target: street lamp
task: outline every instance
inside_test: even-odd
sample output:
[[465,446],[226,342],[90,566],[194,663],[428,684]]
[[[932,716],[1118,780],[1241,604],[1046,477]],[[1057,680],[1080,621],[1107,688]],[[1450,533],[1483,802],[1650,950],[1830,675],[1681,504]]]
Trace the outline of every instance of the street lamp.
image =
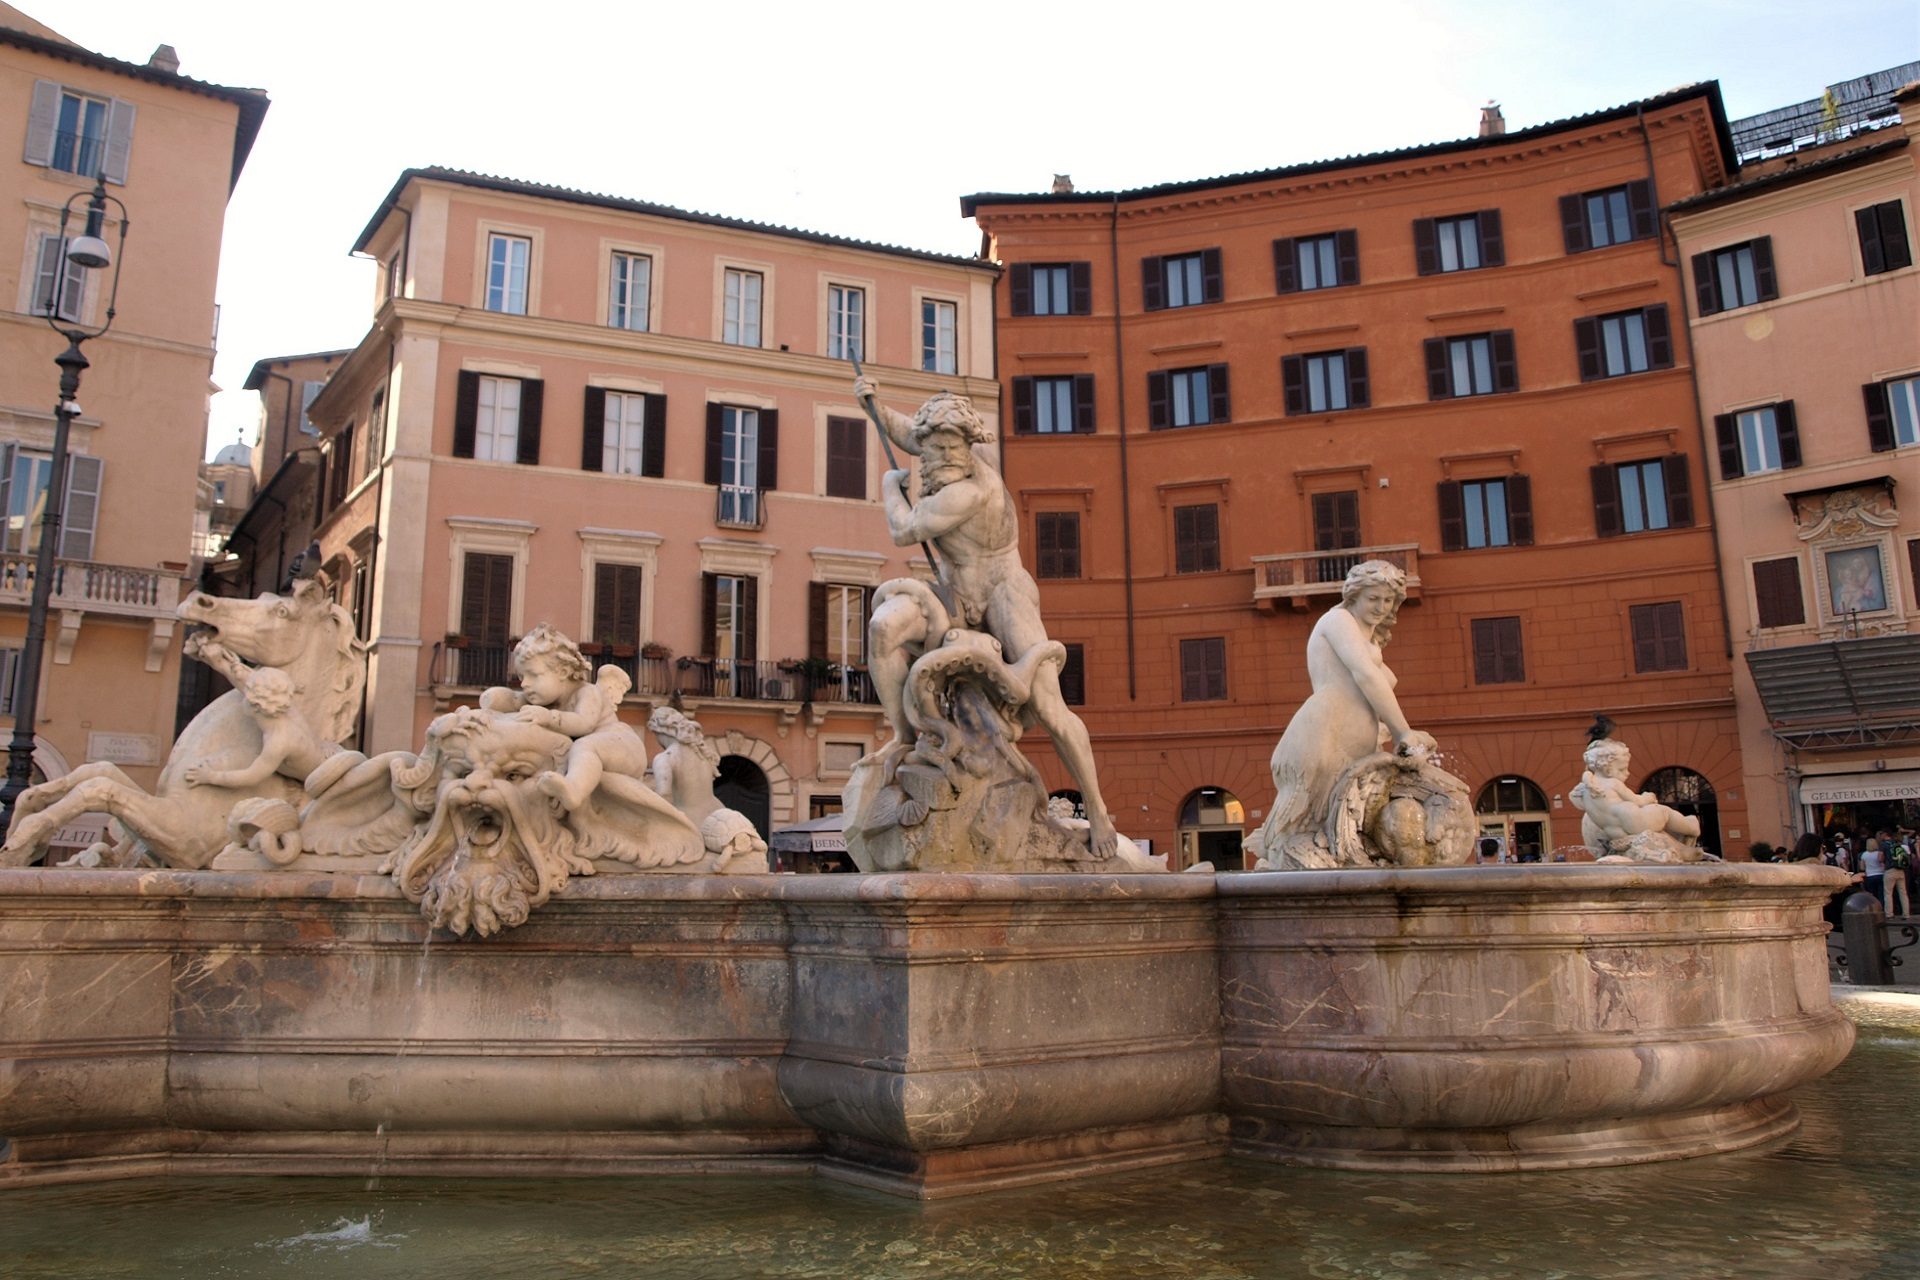
[[[69,347],[54,360],[61,371],[49,476],[37,549],[26,637],[18,665],[13,709],[14,729],[8,752],[7,778],[0,790],[0,808],[9,827],[16,798],[31,785],[40,667],[45,644],[49,607],[56,575],[55,559],[61,535],[71,422],[83,411],[76,401],[82,372],[90,366],[81,349],[82,343],[105,334],[113,325],[124,245],[129,225],[125,204],[105,191],[104,175],[99,175],[91,193],[75,193],[64,205],[60,221],[61,254],[41,310],[50,327],[66,339]],[[88,271],[112,268],[102,324],[93,327],[61,314],[67,295],[67,264]],[[118,211],[118,242],[111,248],[103,236],[108,203]],[[67,231],[79,200],[86,200],[84,233],[70,238]]]

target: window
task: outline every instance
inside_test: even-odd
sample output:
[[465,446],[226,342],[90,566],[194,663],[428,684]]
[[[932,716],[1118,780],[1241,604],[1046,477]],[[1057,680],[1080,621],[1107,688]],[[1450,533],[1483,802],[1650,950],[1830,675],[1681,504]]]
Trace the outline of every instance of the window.
[[[51,456],[11,444],[0,444],[0,516],[5,520],[0,552],[30,555],[38,550],[51,470]],[[56,552],[59,559],[91,560],[102,487],[103,459],[70,452],[60,542]]]
[[1065,643],[1066,659],[1060,669],[1058,680],[1063,700],[1069,705],[1085,705],[1085,656],[1084,645],[1079,643]]
[[1871,275],[1892,271],[1912,265],[1911,245],[1906,228],[1901,200],[1892,200],[1857,210],[1855,214],[1864,274]]
[[864,586],[817,582],[810,584],[809,620],[809,656],[845,667],[860,666],[864,661],[869,592]]
[[1222,301],[1221,251],[1216,247],[1201,251],[1164,257],[1149,257],[1142,259],[1144,305],[1147,310],[1169,309]]
[[[704,623],[702,633],[707,657],[726,662],[753,662],[757,657],[757,606],[758,580],[754,577],[707,573],[703,577]],[[746,692],[738,684],[729,684],[741,692]]]
[[649,327],[651,272],[651,258],[645,255],[616,252],[612,256],[610,280],[610,300],[608,324],[612,327],[634,331],[647,331]]
[[494,233],[489,236],[488,265],[485,308],[490,311],[522,315],[527,314],[527,291],[531,241],[524,237]]
[[1576,349],[1582,381],[1590,381],[1672,367],[1672,349],[1666,306],[1656,306],[1575,320]]
[[1863,385],[1871,450],[1881,452],[1920,444],[1920,375]]
[[724,271],[724,304],[722,341],[728,344],[755,347],[761,346],[761,307],[763,280],[761,273],[729,268]]
[[1518,387],[1514,338],[1511,330],[1426,340],[1425,349],[1430,399],[1436,400],[1516,391]]
[[1016,434],[1092,433],[1095,429],[1093,374],[1079,374],[1069,376],[1019,377],[1013,378],[1014,424]]
[[949,375],[957,373],[957,305],[951,302],[933,299],[923,299],[921,305],[921,367],[923,371]]
[[1745,475],[1800,467],[1801,455],[1793,401],[1783,401],[1775,404],[1729,414],[1716,415],[1714,420],[1723,479],[1731,480]]
[[638,683],[637,654],[641,639],[643,569],[639,565],[599,562],[594,567],[590,643],[601,648],[601,660],[614,662]]
[[1366,352],[1363,347],[1344,350],[1282,357],[1282,368],[1285,406],[1287,415],[1328,412],[1367,407],[1370,393]]
[[864,290],[850,286],[830,285],[828,292],[828,334],[827,355],[834,359],[860,358],[864,357]]
[[1078,579],[1081,575],[1080,540],[1080,519],[1076,512],[1039,512],[1035,514],[1036,552],[1036,577],[1042,579]]
[[66,242],[61,236],[48,234],[41,237],[36,282],[33,295],[33,309],[39,315],[53,314],[60,319],[78,323],[82,318],[85,290],[86,270],[65,257]]
[[828,417],[827,423],[826,490],[827,496],[865,500],[867,496],[867,461],[866,448],[868,425],[862,418]]
[[1442,543],[1444,551],[1533,544],[1529,476],[1515,475],[1496,479],[1442,482],[1438,490]]
[[84,176],[98,174],[104,155],[109,107],[107,102],[64,90],[60,97],[51,168]]
[[100,175],[113,184],[126,182],[135,107],[119,99],[103,99],[51,81],[36,81],[31,101],[25,161],[88,178]]
[[759,413],[755,409],[720,405],[721,427],[721,464],[719,485],[722,489],[720,519],[725,523],[758,524],[758,473]]
[[1430,275],[1504,265],[1504,251],[1499,210],[1484,210],[1475,213],[1432,219],[1418,219],[1414,224],[1416,267],[1419,275]]
[[1559,198],[1566,252],[1570,254],[1653,237],[1658,227],[1650,183],[1645,179],[1618,186]]
[[1224,700],[1227,696],[1226,675],[1226,643],[1224,636],[1180,640],[1181,702]]
[[1358,284],[1357,233],[1351,229],[1307,237],[1275,239],[1274,246],[1276,291],[1281,294],[1325,289]]
[[458,374],[453,456],[530,465],[538,464],[543,400],[542,380],[492,376],[463,370]]
[[509,656],[511,633],[514,557],[509,554],[466,552],[462,558],[462,588],[459,635],[463,644],[458,650],[456,683],[471,686],[504,685],[510,675]]
[[664,475],[665,395],[654,393],[625,392],[589,386],[586,390],[583,438],[582,469],[622,475],[659,477]]
[[1687,461],[1685,455],[1675,454],[1658,459],[1614,464],[1600,464],[1592,469],[1597,532],[1603,537],[1677,527],[1687,527],[1693,523]]
[[311,421],[309,411],[312,403],[325,388],[327,384],[325,380],[304,380],[301,385],[301,431],[308,435],[319,435],[318,430]]
[[1631,606],[1629,612],[1636,674],[1688,669],[1683,604],[1677,601]]
[[1472,619],[1471,631],[1474,683],[1480,685],[1507,683],[1521,683],[1525,681],[1521,620],[1518,616]]
[[[1343,550],[1359,546],[1361,541],[1358,506],[1358,492],[1353,489],[1313,494],[1311,507],[1315,550]],[[1322,577],[1321,581],[1338,580],[1344,577],[1346,569],[1342,567],[1333,578]]]
[[1777,298],[1778,292],[1769,236],[1694,255],[1693,267],[1698,315],[1702,317]]
[[1219,516],[1217,504],[1197,504],[1174,507],[1173,512],[1175,540],[1175,574],[1215,572],[1221,568]]
[[1149,406],[1150,428],[1155,430],[1203,425],[1229,421],[1231,416],[1228,389],[1228,368],[1224,363],[1206,366],[1149,373]]
[[1805,610],[1797,556],[1753,562],[1752,573],[1757,622],[1760,629],[1802,625],[1805,621]]
[[1091,313],[1091,264],[1087,262],[1046,264],[1015,263],[1009,269],[1010,312],[1014,316],[1086,315]]

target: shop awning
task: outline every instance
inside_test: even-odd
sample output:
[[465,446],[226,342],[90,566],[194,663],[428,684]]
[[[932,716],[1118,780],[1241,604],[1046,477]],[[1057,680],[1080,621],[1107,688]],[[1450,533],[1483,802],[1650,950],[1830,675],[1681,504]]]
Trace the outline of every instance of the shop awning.
[[770,843],[774,852],[838,852],[846,849],[843,826],[844,814],[837,813],[773,831]]
[[1920,770],[1895,770],[1804,776],[1800,783],[1800,803],[1807,805],[1856,804],[1906,799],[1920,799]]
[[1920,741],[1920,634],[1869,637],[1748,652],[1746,659],[1775,736],[1798,750]]

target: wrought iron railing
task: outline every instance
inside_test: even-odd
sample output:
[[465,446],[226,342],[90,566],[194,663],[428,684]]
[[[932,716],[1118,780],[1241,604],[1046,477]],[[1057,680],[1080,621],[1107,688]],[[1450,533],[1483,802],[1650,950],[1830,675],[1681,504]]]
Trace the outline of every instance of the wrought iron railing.
[[622,670],[630,679],[632,694],[671,694],[675,687],[672,661],[664,657],[648,657],[637,649],[606,645],[582,644],[582,651],[597,672],[601,666],[610,665]]
[[[593,667],[611,664],[626,672],[634,682],[628,696],[709,698],[846,705],[878,705],[871,676],[861,667],[808,660],[754,661],[700,657],[652,657],[589,644],[581,647]],[[512,683],[511,642],[486,644],[455,635],[433,646],[429,682],[440,695],[453,690],[474,690]]]
[[[72,609],[156,617],[171,616],[180,600],[182,576],[153,569],[75,560],[55,561],[51,604],[54,609]],[[0,604],[25,605],[30,602],[36,568],[36,558],[28,555],[0,555]]]
[[50,168],[91,178],[100,172],[103,160],[105,140],[100,137],[66,130],[56,131]]
[[722,484],[717,489],[715,522],[722,527],[758,530],[765,525],[765,493],[756,487]]
[[1347,574],[1356,564],[1377,559],[1392,563],[1407,575],[1410,591],[1419,585],[1418,547],[1416,543],[1357,547],[1334,550],[1273,554],[1253,557],[1255,601],[1279,598],[1338,594]]

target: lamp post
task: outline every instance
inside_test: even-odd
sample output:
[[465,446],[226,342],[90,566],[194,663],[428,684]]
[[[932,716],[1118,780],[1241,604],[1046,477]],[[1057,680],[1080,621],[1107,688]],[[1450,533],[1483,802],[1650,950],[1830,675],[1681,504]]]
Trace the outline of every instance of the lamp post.
[[[60,379],[49,473],[33,576],[26,637],[18,665],[13,706],[14,730],[9,747],[6,782],[0,789],[0,813],[9,827],[17,797],[31,785],[39,682],[50,602],[58,571],[55,562],[61,536],[71,423],[82,411],[76,400],[82,373],[90,366],[81,345],[106,333],[113,325],[121,265],[120,259],[129,225],[125,204],[107,193],[102,174],[90,193],[76,193],[65,202],[60,221],[61,250],[41,311],[51,328],[67,340],[68,348],[56,358]],[[68,264],[86,271],[112,268],[103,320],[97,327],[83,324],[78,317],[62,315],[68,297]],[[110,248],[102,235],[109,202],[118,210],[118,244]],[[84,233],[70,239],[67,230],[79,200],[86,200]]]

